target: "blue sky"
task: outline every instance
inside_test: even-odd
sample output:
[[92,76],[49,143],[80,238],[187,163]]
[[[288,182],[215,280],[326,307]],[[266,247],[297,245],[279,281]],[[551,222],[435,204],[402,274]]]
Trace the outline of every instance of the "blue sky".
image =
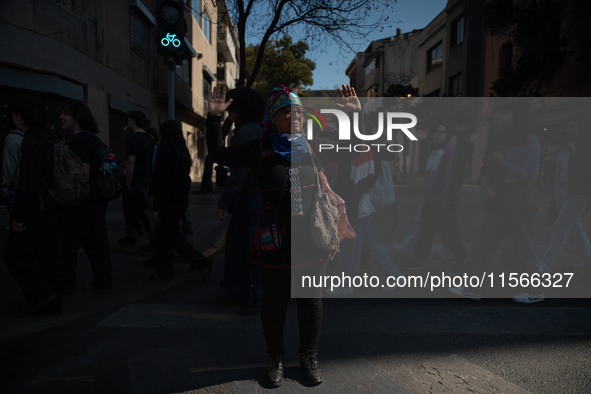
[[[445,8],[447,0],[398,0],[391,8],[390,20],[394,21],[391,28],[385,28],[383,32],[376,31],[367,36],[367,41],[357,47],[357,52],[364,51],[371,41],[392,36],[396,34],[396,28],[400,28],[404,33],[417,29],[423,28]],[[345,69],[350,63],[354,57],[354,52],[344,54],[345,58],[339,57],[339,48],[333,46],[325,51],[315,50],[309,51],[307,56],[316,62],[317,66],[313,76],[314,83],[310,89],[332,89],[336,85],[348,82],[348,78],[345,73]]]

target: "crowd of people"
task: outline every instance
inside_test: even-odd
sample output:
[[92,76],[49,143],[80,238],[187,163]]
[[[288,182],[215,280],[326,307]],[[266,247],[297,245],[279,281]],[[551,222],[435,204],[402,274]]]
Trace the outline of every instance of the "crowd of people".
[[128,114],[128,124],[122,129],[130,134],[126,146],[125,164],[117,164],[108,147],[99,139],[97,123],[88,107],[78,102],[71,102],[62,108],[57,133],[55,124],[47,124],[46,105],[37,98],[25,97],[14,101],[10,108],[12,119],[2,152],[2,198],[10,215],[10,231],[3,252],[7,267],[22,290],[27,304],[19,310],[19,315],[39,314],[57,316],[62,315],[62,295],[76,292],[77,286],[76,271],[79,251],[82,247],[88,258],[92,272],[92,281],[81,286],[84,291],[106,294],[112,291],[112,264],[107,223],[108,202],[122,195],[126,225],[125,237],[119,240],[122,244],[135,245],[140,234],[145,233],[150,241],[147,247],[155,253],[146,265],[155,266],[155,273],[149,277],[155,280],[173,279],[173,256],[174,250],[189,262],[192,270],[201,269],[205,280],[210,273],[212,262],[191,245],[181,230],[181,221],[187,222],[188,197],[191,184],[190,171],[192,162],[180,124],[173,121],[165,122],[158,131],[145,132],[146,118],[142,112],[133,111]]
[[[453,134],[440,124],[427,132],[432,150],[427,161],[419,209],[403,245],[394,249],[405,257],[392,258],[375,235],[375,221],[384,205],[375,196],[375,186],[382,181],[392,154],[372,148],[363,152],[318,149],[320,144],[332,142],[318,137],[308,141],[302,132],[305,111],[299,95],[282,85],[275,88],[267,104],[257,92],[245,86],[228,91],[216,86],[208,99],[206,134],[209,161],[231,169],[217,204],[216,217],[223,222],[229,214],[222,283],[226,293],[214,300],[221,306],[237,306],[242,315],[260,314],[267,352],[266,382],[274,388],[282,384],[285,352],[284,339],[287,306],[295,290],[296,279],[305,275],[322,276],[327,273],[355,276],[365,260],[387,275],[401,278],[403,271],[422,270],[438,233],[455,263],[450,273],[477,275],[490,269],[491,259],[499,248],[503,251],[503,267],[510,271],[530,274],[553,272],[555,259],[571,236],[578,259],[574,264],[580,268],[589,262],[591,246],[579,220],[591,195],[591,124],[586,116],[573,117],[567,125],[568,140],[556,156],[553,201],[546,222],[551,228],[551,241],[540,262],[535,255],[535,215],[539,202],[537,187],[542,149],[531,120],[531,110],[521,101],[494,107],[479,183],[481,190],[470,250],[465,249],[457,219],[462,185],[458,150],[450,143]],[[98,127],[90,110],[81,103],[70,103],[62,109],[60,128],[66,135],[62,139],[47,123],[44,103],[32,97],[16,100],[11,107],[15,129],[5,137],[2,164],[2,198],[10,213],[11,229],[4,251],[6,263],[28,302],[19,313],[61,315],[62,294],[75,292],[78,249],[83,248],[90,262],[93,278],[82,290],[108,294],[113,288],[106,216],[109,200],[102,192],[100,180],[117,167],[104,157],[108,149],[98,137]],[[174,276],[173,255],[175,251],[190,264],[190,270],[201,270],[206,281],[213,264],[184,237],[190,230],[188,207],[192,163],[180,123],[168,120],[157,129],[149,129],[143,112],[128,113],[126,153],[119,176],[126,227],[120,243],[134,247],[144,233],[154,256],[143,264],[155,268],[152,280],[171,280]],[[323,382],[318,353],[323,311],[321,287],[296,298],[300,342],[298,351],[302,373],[310,386]],[[62,204],[55,194],[58,168],[65,162],[65,146],[75,154],[85,179],[76,190],[77,204]],[[350,113],[363,111],[354,89],[345,84],[338,90],[340,110]],[[544,295],[534,288],[526,288],[512,300],[528,304],[544,300]],[[483,295],[463,286],[448,289],[457,296],[479,300]],[[355,289],[345,284],[326,291],[330,296],[350,296]],[[322,166],[337,162],[338,169],[328,182]],[[318,238],[335,231],[339,236],[327,247]],[[224,146],[229,123],[236,125],[228,147]],[[319,221],[316,211],[322,216],[338,215],[334,223]],[[359,129],[366,132],[362,114]]]

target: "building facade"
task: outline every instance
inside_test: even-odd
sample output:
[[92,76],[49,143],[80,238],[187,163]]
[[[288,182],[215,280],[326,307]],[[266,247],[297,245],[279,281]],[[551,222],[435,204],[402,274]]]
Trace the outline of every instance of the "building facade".
[[346,73],[349,78],[350,83],[355,89],[358,95],[362,97],[384,97],[389,87],[395,84],[416,86],[418,70],[418,49],[417,44],[420,30],[414,30],[404,34],[398,28],[396,36],[389,37],[371,42],[365,52],[358,52],[347,68]]
[[[38,97],[47,104],[50,121],[58,118],[64,105],[71,100],[83,102],[91,109],[99,125],[99,137],[111,147],[119,161],[124,158],[126,136],[123,129],[127,122],[127,112],[134,110],[143,111],[153,128],[168,119],[168,70],[156,47],[156,1],[136,0],[116,2],[104,0],[75,1],[71,0],[7,0],[0,2],[0,79],[0,103],[9,103],[15,98],[27,95]],[[211,0],[183,0],[188,30],[185,40],[194,56],[175,68],[175,95],[176,119],[181,123],[194,164],[191,176],[196,181],[201,174],[205,153],[205,138],[206,94],[216,82],[218,41],[217,34],[218,3]]]

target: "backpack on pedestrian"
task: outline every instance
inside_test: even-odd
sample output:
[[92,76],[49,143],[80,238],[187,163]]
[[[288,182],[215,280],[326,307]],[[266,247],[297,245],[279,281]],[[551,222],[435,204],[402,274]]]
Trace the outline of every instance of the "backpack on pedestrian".
[[99,172],[98,178],[91,182],[100,197],[108,201],[113,201],[119,198],[123,189],[119,180],[123,178],[124,176],[120,167],[115,162],[114,156],[107,145],[100,140],[97,135],[89,131],[84,131],[84,132],[93,136],[99,145],[99,153],[101,165]]
[[53,145],[53,168],[52,183],[51,187],[44,182],[44,185],[55,202],[61,206],[73,206],[87,199],[91,190],[91,186],[80,158],[73,152],[62,142],[56,142],[49,139],[44,139]]
[[394,204],[395,200],[395,189],[392,180],[392,175],[391,168],[388,162],[380,159],[381,168],[382,166],[381,172],[375,184],[369,189],[370,199],[372,204],[377,211],[379,211],[390,205]]

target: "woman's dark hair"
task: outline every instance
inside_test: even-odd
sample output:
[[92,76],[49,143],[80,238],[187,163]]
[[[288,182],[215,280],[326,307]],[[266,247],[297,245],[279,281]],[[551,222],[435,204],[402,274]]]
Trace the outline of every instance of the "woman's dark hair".
[[445,142],[450,142],[453,136],[453,133],[449,131],[442,125],[438,125],[428,130],[428,137],[427,135],[428,140],[431,140],[433,137],[438,131],[438,127],[442,126],[445,130],[446,136]]
[[97,134],[99,132],[97,123],[92,114],[89,108],[85,105],[81,103],[77,102],[70,102],[62,109],[62,113],[71,115],[73,119],[77,121],[79,126],[81,130],[88,131]]
[[239,87],[229,91],[226,96],[227,99],[234,99],[228,110],[236,110],[238,119],[237,124],[244,124],[250,122],[262,122],[265,112],[265,103],[261,95],[256,91],[247,87]]
[[147,121],[146,117],[144,113],[140,111],[130,111],[128,115],[129,119],[135,121],[137,127],[143,129],[147,126]]
[[146,133],[152,137],[155,145],[159,143],[160,141],[160,135],[158,131],[154,128],[151,127],[146,130]]
[[179,159],[181,166],[189,171],[192,164],[191,156],[186,145],[181,126],[178,122],[171,120],[164,122],[160,127],[160,134],[161,138],[160,145],[158,149],[159,152],[166,148],[171,148],[175,153]]
[[11,111],[22,117],[25,127],[40,127],[44,128],[47,127],[46,106],[41,100],[31,97],[25,97],[15,100],[11,105]]

